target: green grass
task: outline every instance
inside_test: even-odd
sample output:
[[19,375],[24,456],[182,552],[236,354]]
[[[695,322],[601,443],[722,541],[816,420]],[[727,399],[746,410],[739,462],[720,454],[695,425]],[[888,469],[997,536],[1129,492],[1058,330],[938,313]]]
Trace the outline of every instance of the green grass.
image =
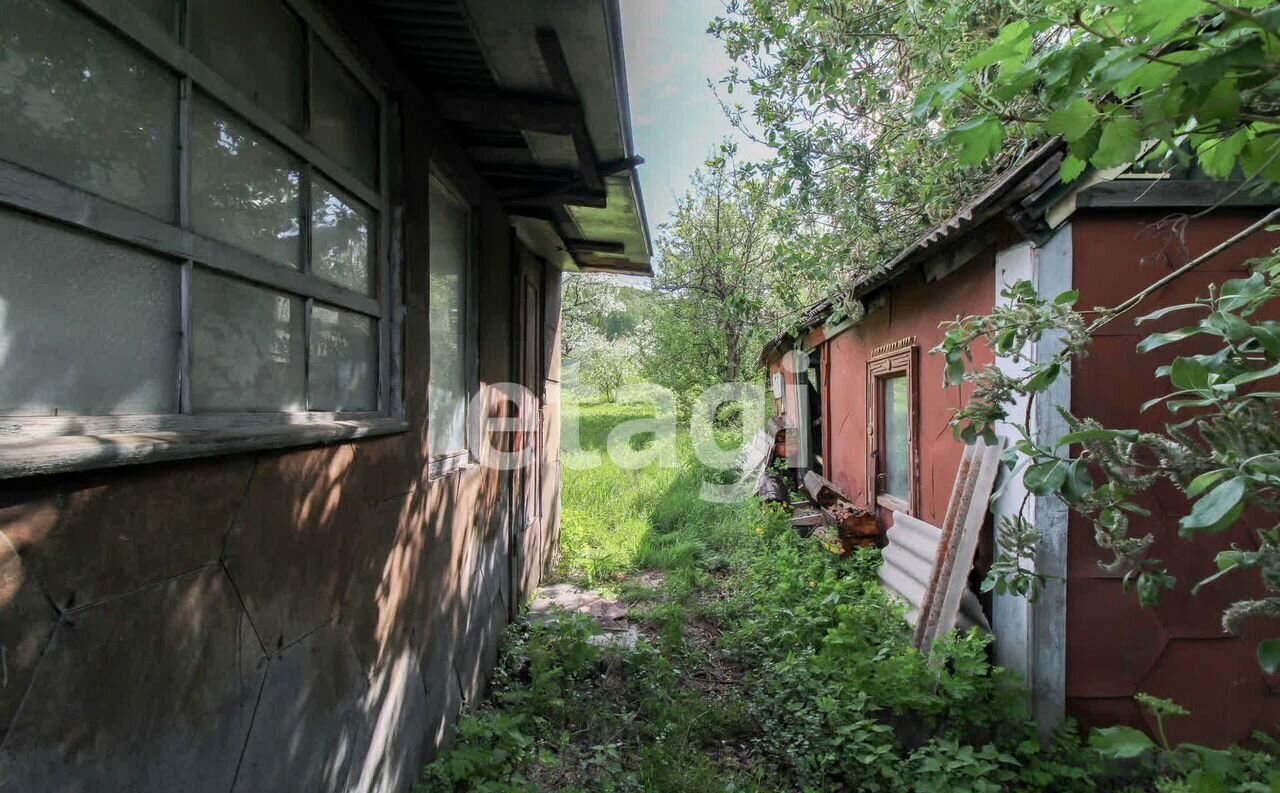
[[[637,649],[602,648],[592,641],[601,629],[590,617],[567,617],[539,626],[518,622],[508,630],[489,701],[460,721],[455,746],[427,768],[418,793],[840,793],[908,790],[917,793],[1110,790],[1136,793],[1220,790],[1243,793],[1277,788],[1263,783],[1280,777],[1280,764],[1272,754],[1236,750],[1213,761],[1231,769],[1229,786],[1191,785],[1202,770],[1196,758],[1149,757],[1108,767],[1070,726],[1046,745],[1025,715],[1021,682],[988,662],[989,638],[977,633],[942,638],[927,659],[913,647],[901,604],[892,603],[877,582],[878,552],[869,549],[843,561],[792,532],[784,512],[748,504],[705,503],[698,495],[706,471],[695,461],[686,435],[676,441],[677,468],[650,465],[630,471],[606,460],[591,470],[566,465],[559,579],[586,584],[631,604],[630,617],[644,632]],[[609,430],[646,414],[638,407],[601,405],[582,407],[582,454],[603,450]]]
[[[649,569],[686,577],[698,570],[721,571],[743,536],[758,520],[758,508],[752,503],[725,505],[706,502],[698,496],[705,472],[694,456],[688,433],[679,432],[674,442],[678,468],[663,467],[656,462],[638,470],[625,469],[605,455],[608,433],[623,423],[652,416],[645,406],[605,404],[566,408],[565,421],[579,420],[581,451],[564,453],[561,548],[555,578],[593,587],[612,587],[632,574]],[[586,467],[589,457],[601,460],[597,467]]]

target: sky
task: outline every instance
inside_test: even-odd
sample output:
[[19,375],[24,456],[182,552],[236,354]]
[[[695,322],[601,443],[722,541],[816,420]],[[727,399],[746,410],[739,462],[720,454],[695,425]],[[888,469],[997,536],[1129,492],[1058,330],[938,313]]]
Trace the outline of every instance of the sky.
[[704,164],[722,138],[729,137],[738,142],[740,161],[764,160],[770,152],[766,147],[750,143],[735,130],[723,112],[707,80],[717,83],[733,66],[720,41],[706,33],[710,21],[724,10],[722,0],[621,0],[623,27],[636,150],[647,161],[639,170],[650,225],[656,242],[658,228],[675,208],[676,198],[684,193],[693,172]]

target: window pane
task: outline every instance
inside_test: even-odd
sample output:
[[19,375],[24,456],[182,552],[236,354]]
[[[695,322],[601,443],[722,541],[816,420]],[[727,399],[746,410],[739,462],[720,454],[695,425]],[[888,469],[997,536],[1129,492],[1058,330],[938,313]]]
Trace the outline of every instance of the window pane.
[[175,216],[177,78],[60,0],[0,0],[0,156],[56,179],[170,221]]
[[191,401],[195,412],[304,410],[304,356],[303,301],[196,268],[193,274],[191,303],[192,341]]
[[884,420],[883,434],[884,454],[884,492],[909,502],[910,483],[909,474],[909,399],[906,376],[898,376],[882,380]]
[[368,185],[377,186],[379,111],[375,100],[326,47],[317,45],[314,54],[313,102],[311,126],[312,139],[316,144]]
[[430,197],[430,290],[429,313],[430,343],[429,417],[429,453],[435,457],[466,449],[466,410],[468,395],[466,384],[464,327],[465,277],[470,241],[468,212],[443,187],[433,180]]
[[328,411],[372,411],[377,409],[377,343],[375,322],[369,317],[315,304],[312,313],[311,336],[310,387],[311,410]]
[[298,130],[303,129],[303,114],[306,34],[302,21],[280,3],[273,0],[189,0],[188,11],[190,16],[192,52],[238,89],[281,120]]
[[192,107],[191,130],[192,162],[191,214],[193,228],[200,233],[222,240],[294,268],[299,267],[301,242],[301,200],[299,167],[289,154],[250,126],[201,95],[197,95]]
[[91,236],[14,213],[0,212],[0,414],[27,415],[172,413],[177,409],[177,366],[180,331],[179,293],[180,269],[175,263]]
[[361,204],[343,195],[325,180],[317,176],[312,187],[312,269],[316,275],[363,294],[373,295],[375,291],[375,268],[370,241],[373,213]]

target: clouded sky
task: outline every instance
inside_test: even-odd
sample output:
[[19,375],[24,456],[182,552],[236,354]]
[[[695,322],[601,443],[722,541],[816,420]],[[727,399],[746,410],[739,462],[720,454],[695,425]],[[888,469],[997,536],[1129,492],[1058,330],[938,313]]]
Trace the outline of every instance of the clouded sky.
[[647,162],[639,170],[651,227],[655,231],[674,208],[676,197],[684,193],[693,171],[702,166],[722,138],[730,136],[740,143],[739,158],[745,161],[764,159],[770,150],[743,141],[724,115],[707,81],[719,82],[732,65],[720,42],[706,33],[710,21],[724,10],[722,0],[621,0],[623,24],[636,150]]

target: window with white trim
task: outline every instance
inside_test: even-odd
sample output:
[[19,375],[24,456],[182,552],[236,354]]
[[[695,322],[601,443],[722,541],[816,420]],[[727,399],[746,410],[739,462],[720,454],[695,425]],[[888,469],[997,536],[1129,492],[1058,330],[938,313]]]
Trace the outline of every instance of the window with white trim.
[[450,467],[466,464],[470,459],[467,434],[467,411],[470,393],[468,318],[467,314],[470,261],[472,242],[471,212],[465,201],[440,178],[433,176],[430,185],[430,272],[429,279],[430,355],[428,443],[434,473],[442,473]]
[[0,418],[0,440],[87,434],[372,421],[398,416],[390,380],[394,279],[388,275],[385,97],[315,10],[301,0],[0,0],[0,290]]

